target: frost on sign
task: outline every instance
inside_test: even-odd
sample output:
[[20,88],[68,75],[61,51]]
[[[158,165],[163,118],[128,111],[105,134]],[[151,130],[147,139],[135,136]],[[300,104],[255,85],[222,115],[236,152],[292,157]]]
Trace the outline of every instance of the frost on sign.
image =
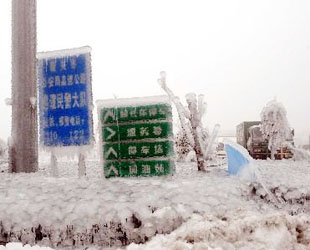
[[[103,106],[99,108],[100,114],[103,156],[103,161],[104,172],[106,177],[128,176],[157,176],[170,174],[174,172],[173,151],[173,142],[172,119],[171,106],[167,103],[160,103],[145,104],[146,102],[140,105],[134,106],[124,105],[121,99],[115,101],[115,106],[111,105],[107,107]],[[133,98],[132,103],[137,102]]]
[[50,52],[40,53],[38,56],[39,89],[40,117],[40,140],[43,145],[51,147],[58,146],[78,146],[91,144],[92,134],[91,106],[92,100],[91,101],[90,51],[89,47],[82,47],[84,48]]

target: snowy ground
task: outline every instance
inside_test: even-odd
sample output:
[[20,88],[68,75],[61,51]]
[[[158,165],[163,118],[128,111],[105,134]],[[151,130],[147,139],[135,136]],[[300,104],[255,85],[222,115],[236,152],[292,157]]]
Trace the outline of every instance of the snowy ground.
[[[49,177],[47,169],[48,162],[42,159],[39,172],[34,174],[7,174],[7,164],[0,164],[0,243],[20,241],[25,244],[38,245],[54,248],[64,248],[85,249],[90,246],[99,248],[136,250],[145,249],[173,249],[177,250],[198,249],[310,249],[310,187],[309,183],[310,169],[310,162],[278,161],[256,161],[265,184],[276,196],[276,200],[271,199],[259,183],[228,176],[226,166],[210,168],[209,173],[198,173],[194,163],[178,164],[176,174],[170,177],[104,179],[98,161],[87,161],[87,177],[78,179],[77,162],[64,159],[58,165],[62,177],[56,178]],[[0,250],[9,248],[0,247]]]

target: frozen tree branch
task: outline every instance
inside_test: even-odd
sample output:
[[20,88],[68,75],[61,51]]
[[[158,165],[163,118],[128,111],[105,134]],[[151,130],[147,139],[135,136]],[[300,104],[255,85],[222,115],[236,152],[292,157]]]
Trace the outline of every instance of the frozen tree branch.
[[193,147],[194,145],[194,140],[191,133],[189,126],[185,119],[187,118],[188,120],[189,116],[189,113],[184,107],[180,101],[180,99],[174,95],[172,91],[167,87],[166,82],[166,75],[164,71],[160,72],[161,78],[157,80],[159,84],[162,88],[167,94],[169,98],[174,104],[177,110],[181,126],[182,130],[183,129],[187,136],[191,146]]
[[[166,73],[161,71],[160,76],[162,77],[158,79],[158,83],[167,94],[170,99],[174,104],[177,110],[180,121],[182,131],[178,134],[177,138],[178,142],[175,144],[181,148],[177,150],[178,154],[187,154],[189,152],[188,145],[189,145],[195,153],[199,172],[200,171],[205,171],[205,162],[211,159],[211,151],[218,132],[219,126],[216,126],[213,133],[211,138],[209,138],[208,134],[203,126],[203,119],[206,112],[206,104],[204,101],[204,95],[200,95],[197,97],[195,93],[188,93],[186,96],[187,108],[183,106],[183,105],[178,97],[174,95],[172,91],[168,87],[166,81]],[[188,144],[184,141],[187,140]],[[183,158],[180,155],[179,158]]]
[[204,158],[205,160],[209,160],[210,158],[211,152],[214,145],[216,139],[218,135],[220,129],[220,125],[218,124],[217,123],[214,127],[214,128],[208,142],[204,151]]

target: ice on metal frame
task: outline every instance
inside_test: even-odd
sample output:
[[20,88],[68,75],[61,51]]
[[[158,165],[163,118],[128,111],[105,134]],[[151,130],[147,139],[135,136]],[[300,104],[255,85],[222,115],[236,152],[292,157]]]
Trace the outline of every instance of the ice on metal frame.
[[75,56],[82,54],[86,54],[91,53],[91,47],[89,46],[82,46],[84,47],[76,48],[66,49],[53,51],[41,52],[37,53],[37,59],[44,59],[59,58]]
[[97,100],[96,103],[98,110],[100,110],[104,107],[134,107],[142,105],[153,104],[160,104],[158,103],[166,104],[170,104],[170,101],[168,97],[164,95],[160,96],[154,96],[142,97],[126,98],[122,98],[118,99],[118,98],[103,100]]

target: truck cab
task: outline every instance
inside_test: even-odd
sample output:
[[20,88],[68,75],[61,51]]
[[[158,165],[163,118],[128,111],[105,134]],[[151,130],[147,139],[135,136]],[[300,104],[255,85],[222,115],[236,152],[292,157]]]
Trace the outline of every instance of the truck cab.
[[268,156],[270,156],[270,153],[268,149],[268,141],[263,139],[263,137],[262,133],[260,129],[260,125],[254,125],[250,127],[249,126],[248,132],[249,134],[247,142],[247,149],[252,157],[255,159],[267,159]]

